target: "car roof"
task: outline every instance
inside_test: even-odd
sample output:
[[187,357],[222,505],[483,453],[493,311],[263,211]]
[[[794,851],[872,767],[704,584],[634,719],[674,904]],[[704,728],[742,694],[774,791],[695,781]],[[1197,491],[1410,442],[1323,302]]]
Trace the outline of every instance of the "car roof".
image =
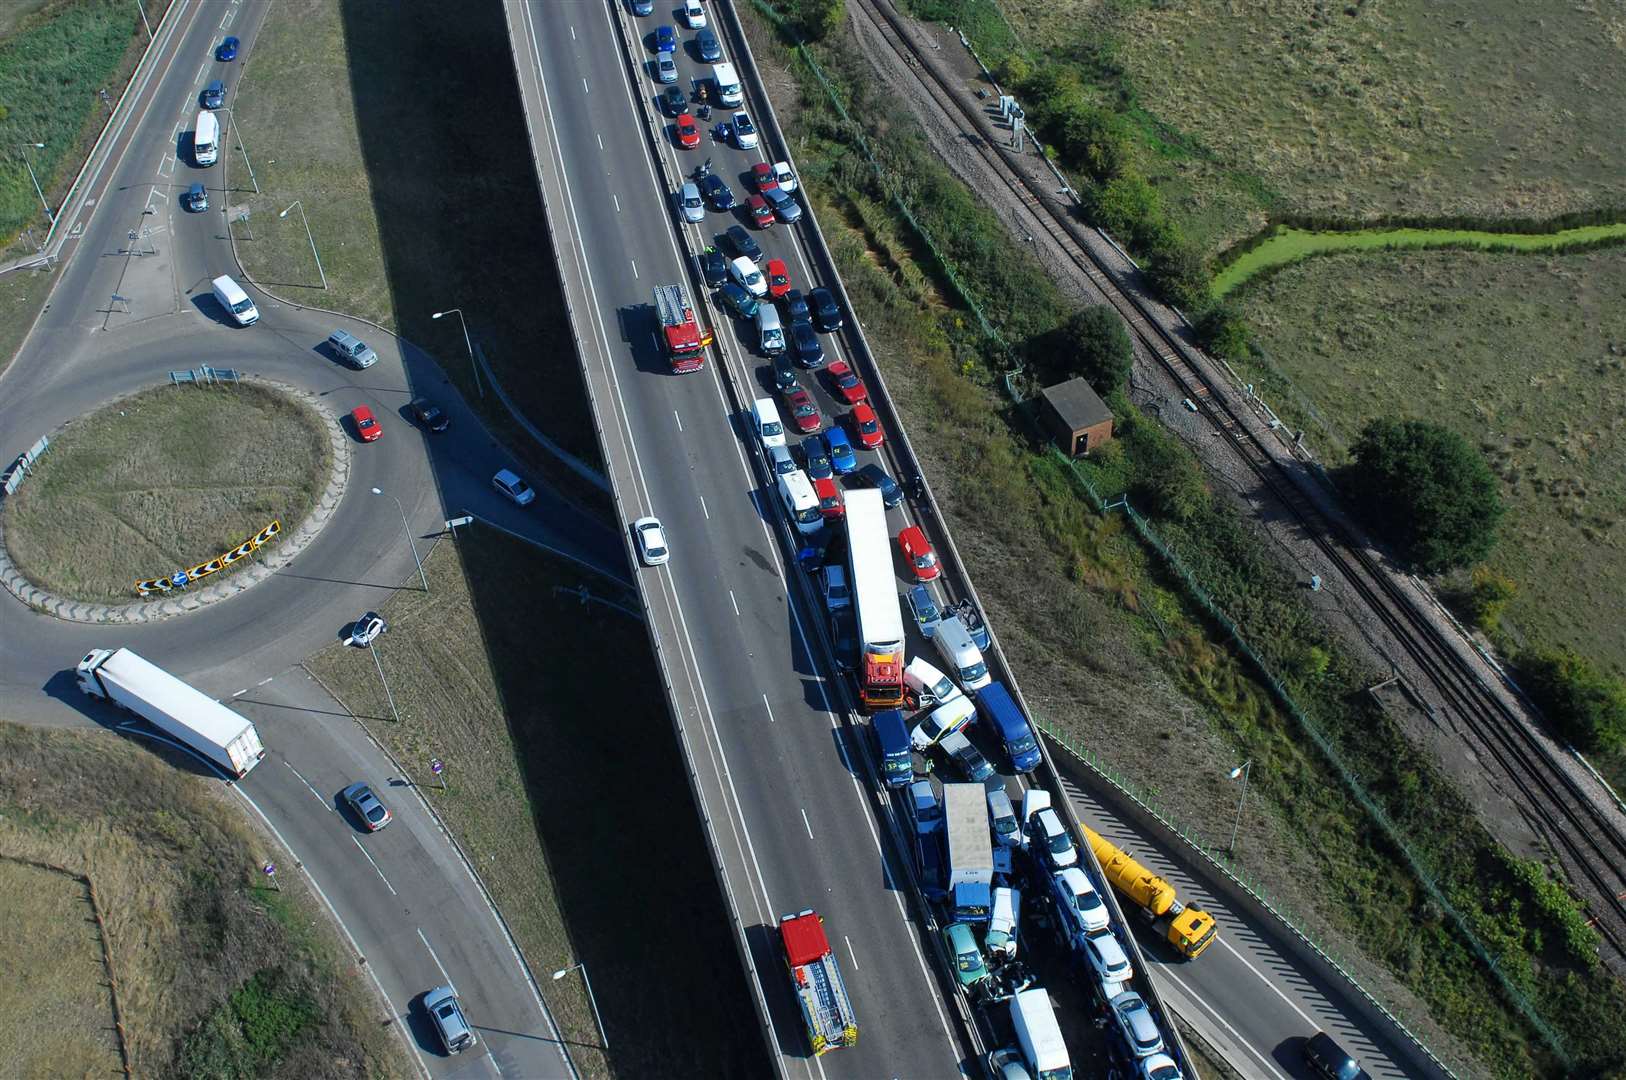
[[510,469],[502,468],[495,474],[495,478],[510,484],[520,482],[520,477]]
[[898,540],[921,545],[926,544],[926,538],[923,529],[917,525],[909,525],[898,534]]
[[825,434],[832,449],[839,445],[850,449],[851,445],[845,432],[839,428],[832,428]]

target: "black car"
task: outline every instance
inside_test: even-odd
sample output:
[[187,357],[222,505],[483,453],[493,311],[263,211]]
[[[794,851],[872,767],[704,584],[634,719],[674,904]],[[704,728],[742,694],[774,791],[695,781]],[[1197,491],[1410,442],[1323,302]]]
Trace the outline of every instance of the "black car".
[[763,254],[761,248],[747,230],[742,225],[733,225],[728,228],[723,235],[726,239],[726,243],[738,256],[742,256],[755,261],[761,261]]
[[719,290],[719,299],[739,318],[750,318],[754,316],[759,305],[758,300],[738,284],[730,281],[723,284]]
[[723,57],[722,51],[715,35],[710,28],[703,27],[696,31],[693,41],[699,58],[702,62],[711,63],[721,61]]
[[801,291],[796,289],[791,289],[784,294],[783,299],[788,321],[792,324],[809,322],[811,317],[807,299]]
[[1367,1075],[1353,1057],[1325,1032],[1319,1032],[1307,1040],[1304,1050],[1305,1062],[1317,1073],[1332,1080],[1359,1080]]
[[431,401],[425,398],[416,398],[411,403],[411,409],[415,417],[420,424],[432,432],[438,433],[446,431],[449,425],[449,419],[443,411]]
[[224,104],[227,91],[223,81],[218,79],[210,82],[203,92],[201,98],[201,102],[204,107],[212,110],[221,108]]
[[794,389],[798,386],[797,376],[791,360],[787,355],[780,353],[774,357],[772,362],[775,390],[782,392],[787,392]]
[[810,322],[794,322],[791,327],[790,335],[798,363],[807,368],[818,368],[825,360],[823,346]]
[[821,287],[810,291],[809,301],[813,314],[813,321],[820,331],[830,333],[840,330],[844,324],[842,312],[831,291]]
[[903,501],[904,494],[902,489],[879,464],[868,463],[847,477],[848,484],[878,489],[882,495],[884,507],[889,509],[896,506]]
[[715,211],[726,211],[737,205],[734,194],[722,178],[713,173],[706,173],[698,182],[701,193]]
[[688,113],[689,109],[689,103],[686,93],[679,87],[674,85],[665,87],[661,96],[661,104],[666,113],[671,116],[676,116]]
[[727,259],[716,247],[708,247],[700,254],[700,265],[704,280],[708,287],[716,288],[727,282],[729,278]]

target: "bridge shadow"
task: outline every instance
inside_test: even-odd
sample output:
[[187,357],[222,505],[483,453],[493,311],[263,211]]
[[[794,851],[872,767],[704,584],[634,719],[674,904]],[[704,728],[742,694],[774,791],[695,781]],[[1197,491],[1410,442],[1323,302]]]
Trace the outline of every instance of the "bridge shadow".
[[[565,924],[557,955],[527,955],[549,1000],[565,995],[546,976],[569,961],[586,964],[608,1039],[610,1068],[621,1075],[763,1076],[773,1071],[755,1034],[754,1011],[648,635],[641,624],[608,604],[578,599],[583,585],[597,598],[638,607],[629,590],[477,525],[457,537],[476,623],[463,656],[488,663],[525,789],[550,891]],[[568,451],[596,464],[598,451],[529,149],[531,143],[512,63],[502,4],[456,5],[455,16],[435,0],[340,0],[361,156],[369,177],[388,289],[398,319],[410,392],[448,405],[447,381],[471,404],[480,399],[459,319],[431,315],[461,307],[473,348],[483,354],[516,409]],[[531,481],[552,484],[608,519],[610,503],[511,427],[498,433]],[[623,338],[609,344],[631,355],[638,372],[665,371],[648,293],[617,298]],[[452,454],[431,452],[434,480],[448,506],[464,505]],[[592,1043],[592,1016],[561,1018],[568,1039]],[[649,975],[652,954],[693,993]],[[526,511],[554,520],[554,505],[541,498]],[[489,471],[514,464],[493,444]],[[453,432],[466,421],[453,407]]]

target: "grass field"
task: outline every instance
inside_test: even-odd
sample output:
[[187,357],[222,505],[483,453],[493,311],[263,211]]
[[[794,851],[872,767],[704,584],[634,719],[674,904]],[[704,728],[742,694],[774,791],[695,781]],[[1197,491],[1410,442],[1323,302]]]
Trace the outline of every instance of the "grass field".
[[[24,145],[39,185],[52,207],[57,206],[107,112],[97,92],[104,88],[115,100],[147,41],[137,6],[124,0],[8,0],[0,9],[0,145],[0,250],[6,249],[26,225],[50,226],[20,153]],[[156,22],[168,6],[168,0],[152,0],[147,5],[149,17]]]
[[[584,583],[597,595],[638,607],[623,591],[518,541],[477,526],[438,546],[426,561],[430,591],[402,590],[382,610],[391,627],[375,646],[402,719],[391,722],[388,703],[368,651],[336,645],[306,663],[401,761],[472,858],[543,987],[586,1075],[752,1077],[768,1074],[750,1003],[643,627],[634,618],[598,603],[582,604],[573,591]],[[588,966],[613,1053],[601,1054],[594,1018],[579,977],[550,982],[548,974],[579,960]],[[649,976],[656,941],[662,963],[693,976],[705,994],[681,994]],[[436,756],[445,762],[446,791],[435,785],[427,763]]]
[[[1062,57],[1093,49],[1114,88],[1125,90],[1149,127],[1179,132],[1191,140],[1191,152],[1172,152],[1148,172],[1168,182],[1177,214],[1214,248],[1251,230],[1235,211],[1281,209],[1362,215],[1388,213],[1542,217],[1626,201],[1626,141],[1619,138],[1619,102],[1626,91],[1626,57],[1618,8],[1592,4],[1531,6],[1514,0],[1401,0],[1395,3],[1325,3],[1320,0],[1169,0],[1155,4],[1041,0],[997,0],[1024,40]],[[1208,216],[1216,204],[1230,207],[1217,219]]]
[[46,270],[20,270],[0,276],[0,374],[6,370],[33,324],[59,271],[59,266]]
[[106,978],[102,947],[86,885],[78,878],[0,856],[0,897],[4,898],[6,917],[0,924],[0,968],[8,973],[0,982],[0,1015],[7,1019],[0,1027],[0,1056],[18,1076],[112,1075],[123,1068],[114,1026],[115,1014]]
[[[106,921],[135,1075],[305,1079],[407,1075],[409,1067],[398,1039],[379,1022],[383,1011],[298,874],[284,874],[280,893],[259,887],[256,866],[276,850],[246,825],[241,806],[186,770],[164,762],[147,747],[104,732],[46,732],[0,723],[0,852],[63,866],[91,877]],[[6,971],[0,1005],[6,1020],[0,1039],[9,1075],[113,1075],[103,1043],[112,1046],[105,974],[84,895],[0,859],[0,908],[7,914],[0,935],[0,970]],[[33,1041],[15,1054],[6,1048],[23,1038]],[[31,1053],[42,1067],[26,1068]],[[40,1058],[51,1047],[62,1056]],[[24,986],[37,992],[20,1000]]]
[[310,511],[330,476],[329,423],[307,405],[264,387],[246,382],[234,388],[157,388],[114,403],[57,433],[31,476],[5,506],[6,544],[16,567],[38,585],[64,597],[103,601],[134,601],[134,582],[198,564],[232,548],[276,519],[287,536]]
[[[291,300],[355,314],[376,321],[436,354],[466,399],[480,403],[458,318],[431,319],[432,313],[458,306],[505,389],[534,425],[581,458],[594,463],[597,450],[556,277],[499,4],[465,5],[452,18],[445,6],[425,0],[386,5],[357,0],[282,0],[269,13],[245,68],[238,110],[263,195],[253,196],[237,156],[229,164],[238,199],[252,209],[250,229],[235,225],[240,255],[251,276]],[[486,397],[482,415],[534,472],[588,503],[601,497],[536,449],[494,397]],[[302,198],[330,287],[323,292],[299,215],[276,216],[294,200]]]

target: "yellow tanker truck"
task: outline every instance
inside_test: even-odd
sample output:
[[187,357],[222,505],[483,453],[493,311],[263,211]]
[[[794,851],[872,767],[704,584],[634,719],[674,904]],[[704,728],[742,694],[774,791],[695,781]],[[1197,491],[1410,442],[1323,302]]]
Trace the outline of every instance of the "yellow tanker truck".
[[1183,905],[1178,901],[1174,887],[1164,879],[1152,873],[1120,849],[1086,826],[1083,830],[1108,881],[1128,900],[1144,910],[1169,943],[1187,957],[1196,957],[1217,938],[1217,927],[1213,917],[1197,908]]

